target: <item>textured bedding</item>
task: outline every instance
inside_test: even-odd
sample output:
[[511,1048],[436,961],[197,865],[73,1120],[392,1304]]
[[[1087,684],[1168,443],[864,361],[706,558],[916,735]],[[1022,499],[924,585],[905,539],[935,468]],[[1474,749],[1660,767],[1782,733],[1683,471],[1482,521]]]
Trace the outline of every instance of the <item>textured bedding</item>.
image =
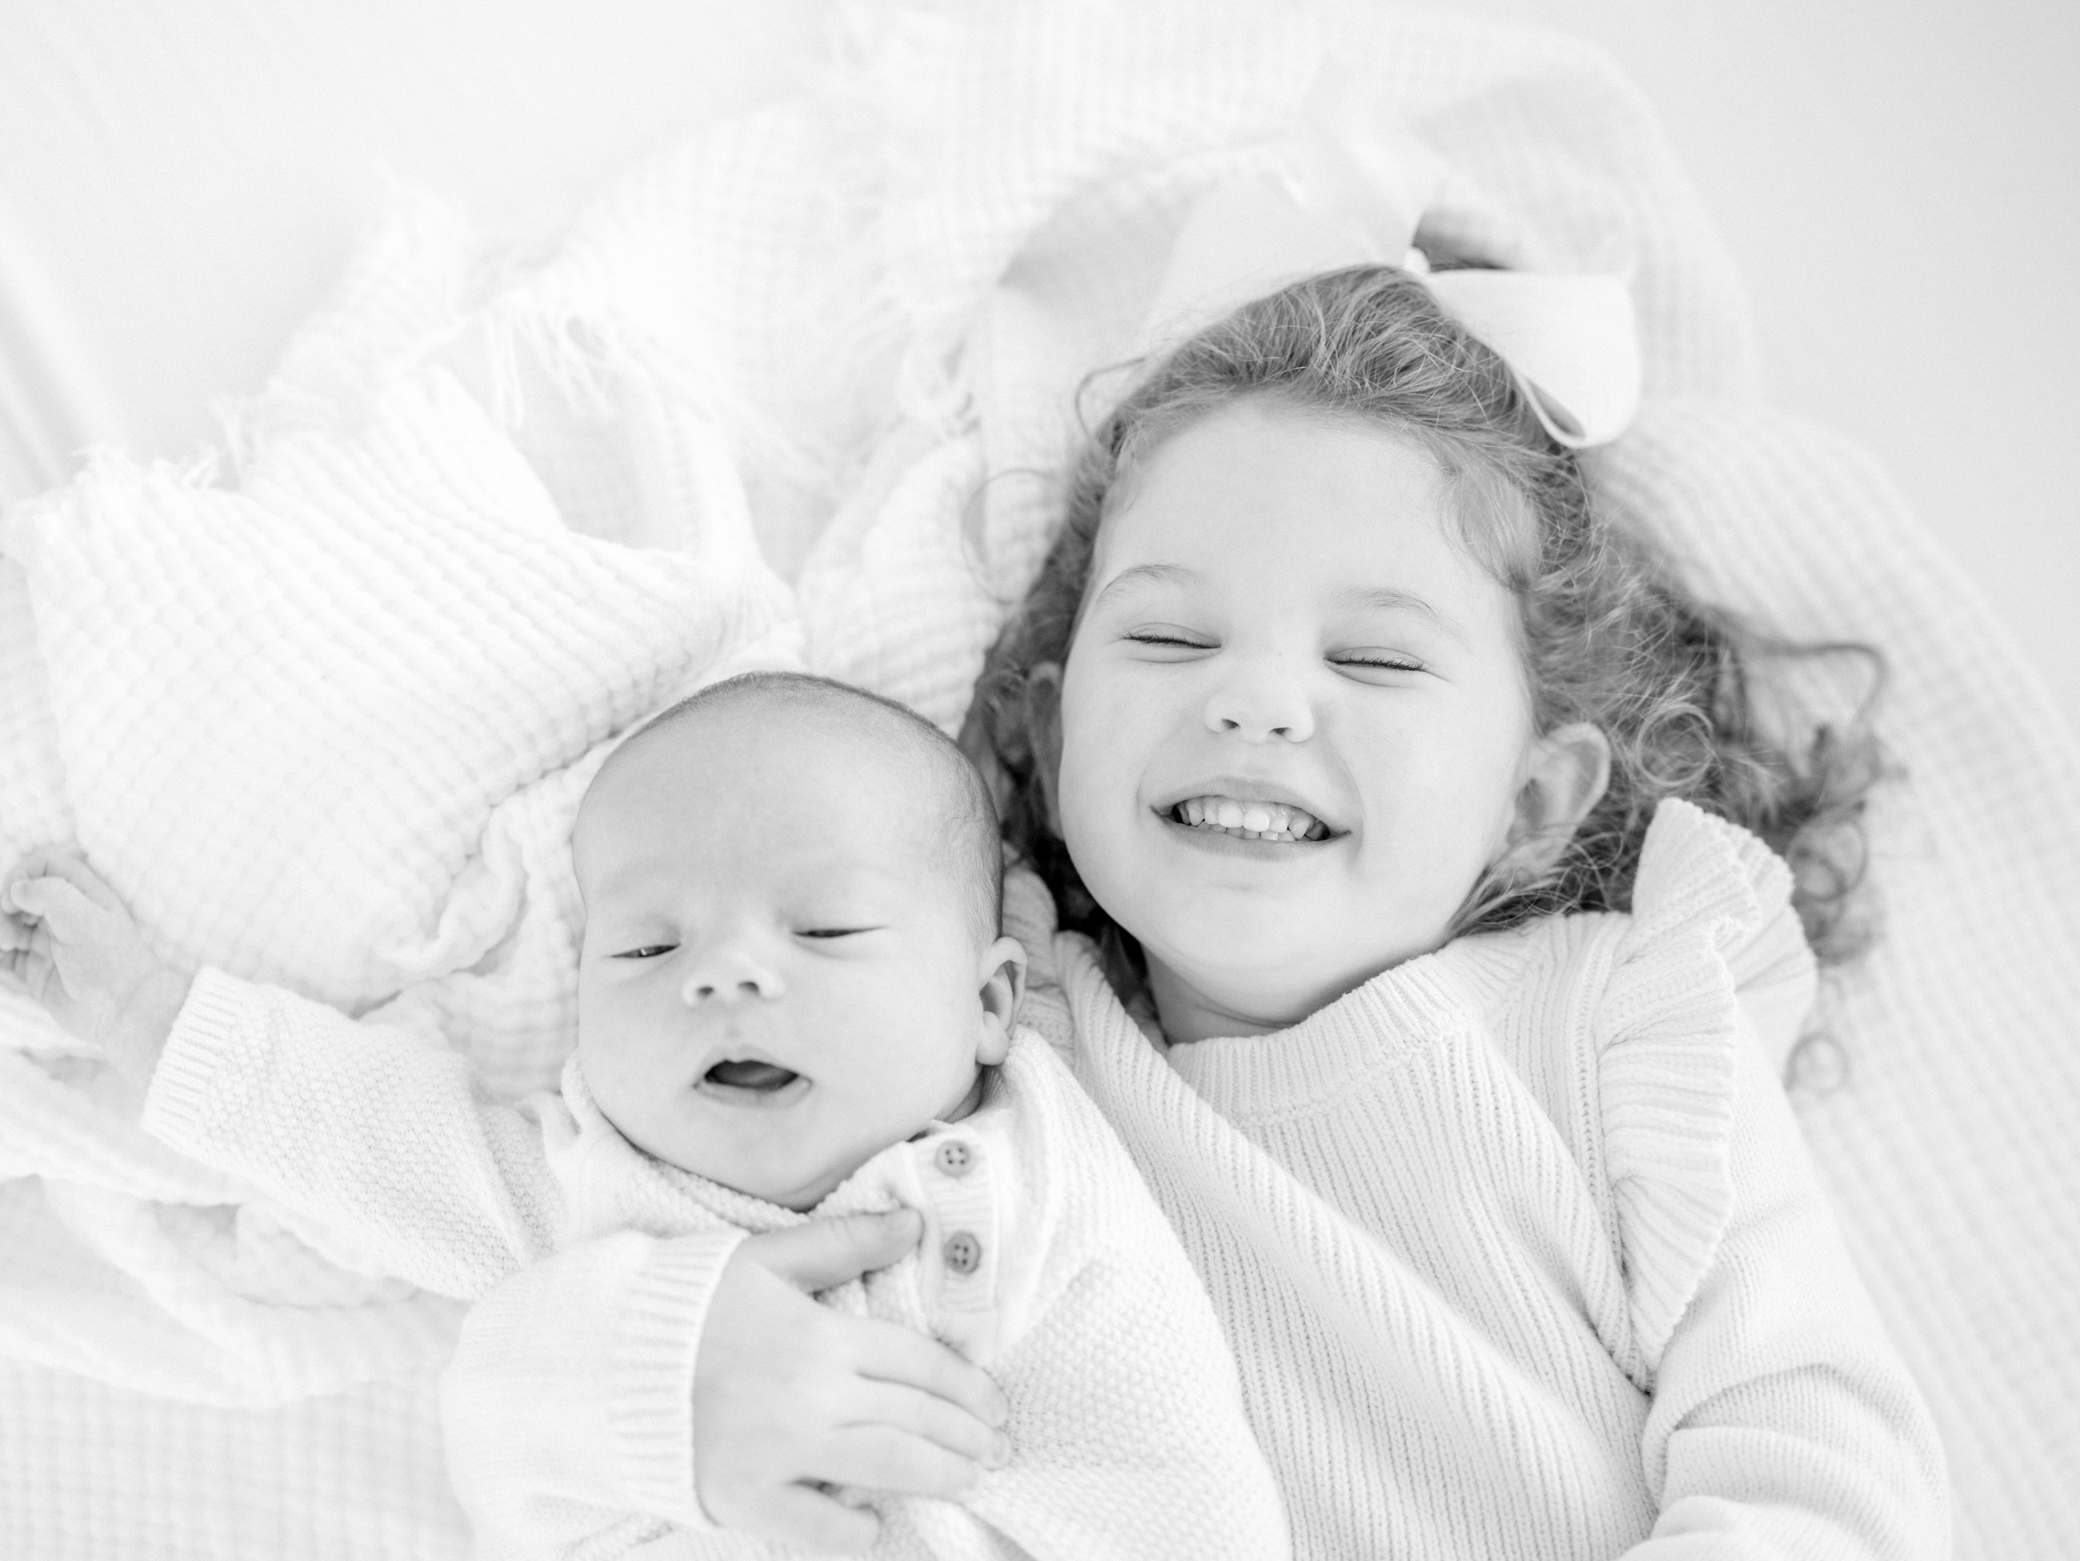
[[[547,259],[488,268],[454,213],[406,204],[300,334],[212,472],[142,469],[109,457],[0,520],[0,856],[76,838],[170,958],[279,982],[359,1014],[399,1005],[431,1013],[507,1095],[547,1083],[570,1040],[575,896],[562,839],[579,790],[616,734],[681,691],[745,665],[797,663],[869,685],[956,727],[984,647],[1039,560],[1084,377],[1133,356],[1179,220],[1206,189],[1262,168],[1306,104],[1322,44],[1286,7],[1141,0],[1027,7],[858,6],[812,86],[633,170],[594,203]],[[1892,665],[1880,722],[1904,772],[1877,803],[1873,846],[1886,930],[1874,954],[1831,987],[1794,1096],[1860,1264],[1944,1426],[1964,1556],[2054,1557],[2079,1525],[2080,1351],[2067,1319],[2080,1278],[2080,1050],[2069,1044],[2080,1003],[2080,758],[1985,610],[1857,449],[1766,406],[1736,277],[1637,97],[1595,54],[1563,40],[1351,4],[1335,49],[1374,109],[1353,138],[1410,127],[1443,161],[1427,233],[1520,267],[1588,267],[1614,231],[1629,236],[1646,377],[1637,425],[1589,464],[1602,499],[1670,540],[1711,593],[1802,635],[1872,640]],[[377,1273],[351,1246],[142,1139],[123,1094],[20,997],[0,993],[0,1554],[155,1557],[464,1555],[467,1540],[442,1479],[431,1388],[458,1310]],[[1822,704],[1861,692],[1814,669],[1805,691]]]

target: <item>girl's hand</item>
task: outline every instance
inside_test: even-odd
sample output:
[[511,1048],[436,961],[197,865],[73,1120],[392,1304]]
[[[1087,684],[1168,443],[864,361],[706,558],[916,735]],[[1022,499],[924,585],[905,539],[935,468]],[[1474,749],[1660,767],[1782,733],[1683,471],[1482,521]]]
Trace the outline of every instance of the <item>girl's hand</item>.
[[118,1071],[140,1082],[149,1078],[187,993],[188,984],[147,950],[125,906],[110,888],[79,859],[59,852],[39,852],[22,859],[0,884],[0,966],[18,979],[71,1036],[101,1049]]
[[955,1499],[974,1484],[983,1466],[1000,1467],[1011,1449],[998,1428],[1008,1417],[1008,1403],[989,1377],[942,1344],[894,1323],[845,1315],[811,1301],[807,1292],[829,1288],[894,1262],[915,1247],[924,1227],[913,1210],[824,1221],[754,1237],[737,1248],[716,1284],[696,1361],[693,1387],[696,1495],[710,1519],[727,1528],[841,1554],[870,1547],[879,1531],[875,1514],[844,1504],[819,1487],[829,1484]]

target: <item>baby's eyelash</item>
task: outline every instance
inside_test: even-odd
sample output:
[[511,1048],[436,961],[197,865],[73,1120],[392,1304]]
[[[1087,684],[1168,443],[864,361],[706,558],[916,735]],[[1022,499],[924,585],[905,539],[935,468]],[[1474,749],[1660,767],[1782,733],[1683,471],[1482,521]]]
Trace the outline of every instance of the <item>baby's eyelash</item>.
[[878,929],[861,925],[860,927],[814,928],[802,929],[798,935],[806,938],[821,939],[839,939]]
[[644,960],[661,956],[674,950],[678,946],[671,944],[646,945],[613,954],[613,959]]

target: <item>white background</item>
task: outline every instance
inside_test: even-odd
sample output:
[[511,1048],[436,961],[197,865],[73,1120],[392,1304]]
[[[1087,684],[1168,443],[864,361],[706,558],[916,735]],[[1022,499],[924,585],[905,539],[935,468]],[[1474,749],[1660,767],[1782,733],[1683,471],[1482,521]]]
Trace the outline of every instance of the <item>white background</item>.
[[[357,229],[384,204],[387,176],[454,195],[494,234],[540,232],[612,171],[685,129],[776,90],[814,44],[820,9],[809,0],[9,0],[0,7],[0,415],[42,409],[41,439],[0,450],[0,498],[58,479],[77,444],[102,441],[143,454],[181,455],[211,434],[210,398],[252,391],[292,326],[325,293]],[[2080,7],[2069,0],[1718,0],[1460,0],[1460,10],[1565,28],[1598,42],[1630,70],[1658,109],[1748,274],[1776,401],[1872,446],[2080,726],[2080,499],[2069,469],[2080,440],[2080,284]]]
[[1570,31],[1598,43],[1632,74],[1656,108],[1742,266],[1758,319],[1771,400],[1854,437],[1879,454],[1925,526],[1940,537],[2016,638],[2070,722],[2080,729],[2080,319],[2080,5],[2070,0],[1894,0],[1461,0],[1457,10]]

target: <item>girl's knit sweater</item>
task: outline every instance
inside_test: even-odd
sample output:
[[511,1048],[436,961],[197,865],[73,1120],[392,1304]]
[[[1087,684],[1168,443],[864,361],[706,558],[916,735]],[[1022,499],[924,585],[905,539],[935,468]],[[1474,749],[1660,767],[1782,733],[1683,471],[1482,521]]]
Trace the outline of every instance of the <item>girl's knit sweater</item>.
[[1251,1419],[1285,1489],[1297,1556],[1677,1558],[1945,1556],[1950,1542],[1943,1457],[1928,1412],[1854,1273],[1773,1067],[1802,1022],[1814,991],[1814,966],[1790,903],[1788,869],[1749,833],[1673,800],[1652,821],[1629,913],[1552,917],[1506,933],[1465,937],[1386,972],[1286,1032],[1165,1048],[1124,1012],[1086,939],[1052,932],[1052,901],[1030,876],[1015,888],[1009,928],[1042,954],[1025,1018],[1057,1043],[1130,1149],[1203,1276],[1239,1360]]
[[[1025,1019],[1061,1049],[1132,1153],[1205,1283],[1240,1366],[1247,1412],[1283,1489],[1298,1557],[1586,1558],[1943,1557],[1950,1545],[1943,1457],[1929,1416],[1850,1265],[1775,1072],[1814,995],[1814,966],[1791,907],[1786,867],[1753,837],[1684,803],[1666,802],[1647,837],[1629,914],[1574,915],[1468,938],[1388,971],[1286,1032],[1166,1048],[1125,1013],[1085,939],[1054,933],[1052,900],[1029,873],[1007,885],[1007,922],[1035,958]],[[529,1335],[628,1310],[642,1267],[590,1242],[556,1258],[570,1280],[554,1298],[513,1295],[505,1324]],[[612,1374],[598,1373],[566,1400],[573,1450],[625,1400]]]
[[[479,1302],[441,1386],[450,1473],[484,1557],[755,1557],[800,1554],[712,1528],[695,1499],[691,1404],[701,1325],[719,1273],[745,1236],[808,1219],[655,1159],[628,1142],[598,1108],[573,1057],[557,1091],[508,1107],[485,1099],[466,1061],[433,1036],[356,1022],[290,994],[203,971],[177,1021],[144,1103],[147,1130],[296,1210],[368,1269]],[[1044,1041],[1022,1029],[973,1114],[882,1150],[818,1206],[818,1216],[911,1206],[925,1217],[919,1251],[877,1274],[824,1293],[827,1304],[939,1336],[988,1369],[1011,1400],[1013,1457],[961,1502],[876,1498],[884,1520],[877,1558],[1284,1558],[1289,1542],[1274,1478],[1249,1430],[1231,1357],[1192,1267],[1118,1142]]]

